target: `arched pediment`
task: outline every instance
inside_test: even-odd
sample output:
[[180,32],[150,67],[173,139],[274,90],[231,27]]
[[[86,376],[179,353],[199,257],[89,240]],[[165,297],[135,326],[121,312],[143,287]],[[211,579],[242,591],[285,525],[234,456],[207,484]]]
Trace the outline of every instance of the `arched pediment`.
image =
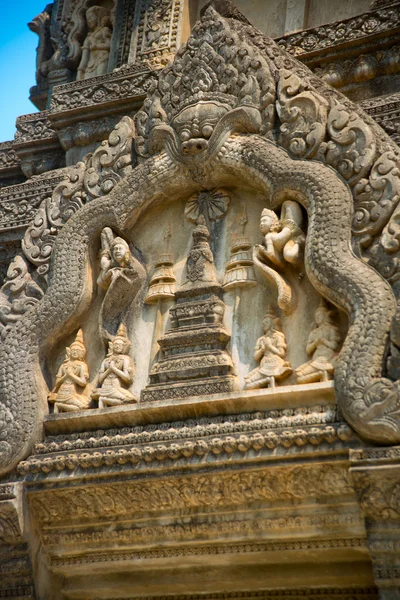
[[[224,18],[210,5],[171,65],[156,73],[143,107],[136,116],[135,141],[140,164],[125,173],[107,195],[94,172],[99,196],[86,203],[79,202],[74,213],[61,228],[52,251],[49,284],[45,294],[11,329],[0,351],[0,440],[0,468],[6,472],[28,453],[34,441],[40,437],[42,419],[47,410],[47,390],[40,364],[49,347],[57,340],[77,330],[92,304],[96,286],[90,269],[104,228],[111,228],[123,236],[134,231],[135,221],[152,205],[162,209],[163,199],[181,199],[199,191],[225,186],[244,186],[264,196],[269,209],[278,210],[285,198],[301,204],[308,217],[308,227],[305,245],[305,272],[318,293],[347,314],[350,326],[335,368],[335,386],[338,403],[348,422],[365,438],[378,443],[400,443],[400,419],[396,411],[399,399],[398,384],[385,377],[390,325],[396,311],[396,299],[388,282],[367,263],[378,265],[382,253],[393,251],[387,237],[396,236],[390,218],[397,205],[400,191],[399,150],[376,123],[252,27],[236,19]],[[83,190],[90,168],[84,165],[76,192]]]

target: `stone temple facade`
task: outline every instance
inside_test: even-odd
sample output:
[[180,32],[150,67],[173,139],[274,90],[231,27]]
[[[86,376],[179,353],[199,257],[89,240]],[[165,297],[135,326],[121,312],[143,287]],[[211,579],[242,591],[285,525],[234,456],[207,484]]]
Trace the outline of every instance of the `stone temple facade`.
[[400,600],[400,155],[400,2],[355,0],[211,0],[56,0],[28,25],[38,36],[36,83],[29,92],[38,112],[18,118],[15,139],[0,145],[0,598],[55,600]]

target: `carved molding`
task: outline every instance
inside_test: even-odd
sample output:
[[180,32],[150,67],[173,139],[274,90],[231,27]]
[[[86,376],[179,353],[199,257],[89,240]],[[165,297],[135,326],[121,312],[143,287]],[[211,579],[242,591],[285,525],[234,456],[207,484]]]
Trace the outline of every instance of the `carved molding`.
[[[400,51],[400,46],[393,46],[388,49],[380,49],[368,53],[364,53],[360,56],[337,61],[332,61],[313,67],[313,73],[334,87],[349,95],[356,93],[361,87],[363,83],[368,82],[382,76],[394,74],[400,71],[399,61]],[[361,101],[360,106],[365,104]]]
[[180,44],[180,34],[181,22],[184,4],[183,0],[157,0],[149,2],[149,0],[137,0],[135,9],[134,27],[129,58],[130,62],[143,63],[155,66],[165,65],[173,56],[177,50]]
[[104,544],[117,543],[119,547],[126,545],[141,545],[145,543],[159,543],[163,540],[173,541],[192,540],[197,540],[201,537],[211,537],[251,535],[276,532],[285,530],[291,534],[305,528],[337,528],[362,527],[363,523],[359,515],[354,513],[346,513],[342,514],[317,514],[310,516],[284,516],[277,518],[260,518],[244,520],[218,520],[214,522],[193,522],[189,524],[181,523],[170,525],[158,525],[110,530],[106,528],[94,532],[88,531],[72,533],[47,530],[43,533],[41,539],[46,546],[57,546],[61,544],[65,547],[70,546],[74,548],[82,544]]
[[298,33],[289,34],[275,40],[279,46],[291,54],[297,57],[303,56],[301,55],[314,53],[347,43],[357,41],[364,41],[370,37],[387,32],[398,27],[400,23],[400,15],[397,6],[378,9],[338,22],[320,26],[316,28],[304,30]]
[[6,169],[15,169],[20,167],[20,160],[17,155],[15,151],[14,145],[14,141],[8,141],[6,142],[0,142],[0,174],[2,174],[1,172]]
[[140,444],[180,439],[215,435],[244,433],[278,429],[334,424],[340,421],[336,406],[325,407],[316,405],[303,408],[278,410],[209,418],[202,418],[178,422],[160,424],[151,429],[142,426],[119,429],[96,430],[59,436],[47,436],[44,441],[34,447],[34,454],[43,454],[87,448],[100,448],[113,445]]
[[[142,448],[135,446],[124,449],[92,451],[88,449],[84,452],[71,454],[64,454],[39,458],[35,455],[18,465],[18,472],[22,475],[40,473],[47,474],[64,470],[73,471],[77,469],[93,471],[107,467],[121,465],[145,466],[151,463],[159,464],[166,461],[173,461],[193,459],[202,460],[215,456],[219,457],[219,461],[225,462],[229,457],[238,453],[242,456],[254,457],[254,452],[258,456],[261,451],[271,453],[279,446],[284,448],[301,447],[310,444],[315,447],[324,444],[332,445],[338,442],[347,441],[352,438],[352,431],[347,425],[343,424],[338,426],[316,427],[279,431],[275,433],[270,431],[249,435],[214,437],[210,440],[197,440],[150,446]],[[124,440],[124,436],[118,436],[121,443],[129,439],[129,433]],[[82,446],[83,440],[79,440],[78,444]],[[72,444],[64,443],[64,447]]]
[[58,138],[49,120],[50,111],[42,111],[42,112],[24,115],[17,118],[16,125],[15,143],[19,144],[41,140],[54,139]]
[[187,508],[249,505],[254,502],[268,502],[285,499],[333,497],[353,494],[353,486],[345,464],[328,464],[273,468],[235,473],[225,472],[167,479],[126,481],[120,483],[77,487],[30,493],[29,498],[34,517],[42,526],[58,525],[64,522],[70,524],[81,519],[90,520],[108,516],[110,509],[114,518],[128,516],[138,519],[144,513],[159,513]]
[[361,108],[367,112],[372,117],[376,120],[397,144],[400,144],[400,93],[360,102]]
[[[96,77],[94,80],[78,81],[57,86],[53,91],[50,108],[53,122],[56,114],[74,109],[83,108],[119,101],[132,104],[132,100],[138,101],[145,93],[145,85],[151,75],[151,71],[141,65],[130,65],[116,70],[112,73]],[[65,118],[65,114],[61,114],[62,118]]]
[[55,187],[64,177],[64,173],[57,172],[53,172],[24,183],[6,188],[0,189],[0,231],[2,230],[20,227],[26,227],[35,216],[41,202],[52,194]]
[[278,552],[315,550],[326,549],[364,548],[367,544],[364,538],[346,538],[345,539],[317,540],[286,542],[274,542],[258,544],[250,543],[240,544],[218,545],[184,548],[186,547],[155,549],[156,550],[99,552],[78,556],[51,556],[49,560],[53,568],[69,565],[75,565],[139,560],[149,560],[190,556],[209,556],[227,554],[242,554],[262,552]]

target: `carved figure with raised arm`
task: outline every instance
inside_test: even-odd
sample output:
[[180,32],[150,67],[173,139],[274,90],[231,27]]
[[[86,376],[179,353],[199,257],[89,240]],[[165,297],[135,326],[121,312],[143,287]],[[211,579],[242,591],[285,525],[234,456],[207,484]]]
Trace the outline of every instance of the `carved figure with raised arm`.
[[257,341],[254,351],[254,359],[260,364],[245,377],[245,389],[256,389],[275,386],[275,381],[283,379],[293,372],[290,363],[285,358],[287,347],[285,336],[281,330],[280,320],[273,310],[269,309],[263,319],[264,334]]
[[131,344],[127,336],[126,326],[121,324],[115,337],[109,343],[109,351],[101,366],[98,378],[99,387],[92,394],[92,398],[98,400],[100,408],[137,402],[137,399],[129,390],[134,378],[134,364],[132,359],[128,354]]
[[305,235],[301,228],[303,221],[301,209],[297,202],[291,201],[285,201],[282,206],[281,220],[278,218],[275,212],[267,208],[263,209],[261,216],[260,225],[261,232],[264,234],[264,246],[259,246],[259,252],[272,262],[274,266],[283,269],[287,262],[296,265],[302,263],[305,240]]
[[111,283],[117,278],[122,276],[126,279],[131,279],[135,277],[136,270],[134,264],[135,262],[131,254],[128,243],[121,237],[115,237],[111,229],[107,227],[103,229],[101,236],[101,255],[100,264],[101,270],[97,282],[102,288],[108,289]]
[[79,330],[75,339],[69,348],[66,349],[66,356],[57,373],[55,386],[48,396],[48,401],[54,405],[54,413],[79,411],[89,408],[91,401],[90,397],[84,394],[89,378],[89,374],[87,365],[85,361],[86,353],[86,349],[83,340],[82,330]]
[[312,358],[308,362],[298,367],[295,371],[297,379],[297,383],[310,383],[322,381],[327,381],[333,377],[339,347],[341,339],[340,333],[338,328],[333,322],[334,311],[329,310],[325,305],[320,305],[315,312],[315,326],[310,333],[308,339],[306,348],[307,354]]
[[303,218],[301,209],[297,202],[288,200],[282,204],[281,219],[279,219],[275,212],[267,208],[262,210],[260,222],[260,228],[264,236],[264,245],[256,244],[253,250],[253,260],[260,273],[277,288],[277,304],[287,314],[295,308],[295,298],[293,290],[286,280],[278,271],[282,271],[289,264],[296,266],[302,264],[305,241],[305,235],[302,229],[303,223]]
[[82,80],[107,73],[108,61],[110,52],[112,32],[112,27],[109,12],[105,7],[95,5],[89,8],[86,12],[86,20],[88,28],[88,32],[82,48],[82,54],[80,63],[77,72],[77,80]]

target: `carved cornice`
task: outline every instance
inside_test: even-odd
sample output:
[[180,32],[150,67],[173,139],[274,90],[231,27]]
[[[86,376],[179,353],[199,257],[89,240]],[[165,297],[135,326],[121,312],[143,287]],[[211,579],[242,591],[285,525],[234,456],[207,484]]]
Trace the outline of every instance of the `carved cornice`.
[[54,172],[46,173],[46,177],[38,177],[22,184],[7,187],[0,190],[0,232],[3,230],[25,227],[32,221],[42,201],[46,198],[51,195],[56,185],[64,179],[64,172]]
[[360,102],[360,106],[383,127],[396,143],[400,144],[400,93],[399,93],[388,96],[380,97]]
[[278,455],[287,452],[305,452],[308,448],[322,446],[321,451],[329,447],[344,448],[354,434],[346,424],[339,422],[335,407],[314,406],[309,408],[289,409],[242,415],[200,419],[194,425],[193,421],[163,424],[156,427],[137,427],[90,432],[65,436],[50,437],[35,447],[33,455],[19,464],[18,469],[21,475],[44,473],[47,477],[51,472],[83,470],[91,472],[113,466],[126,469],[133,467],[143,469],[156,468],[164,462],[176,461],[195,462],[203,461],[208,458],[214,462],[217,456],[219,462],[225,462],[235,455],[239,457],[254,458],[274,454],[279,447]]
[[52,526],[64,523],[69,525],[84,520],[88,522],[92,519],[108,518],[111,506],[113,518],[126,517],[140,519],[143,513],[161,514],[165,511],[188,509],[250,505],[255,502],[272,502],[282,500],[288,501],[302,498],[341,497],[354,494],[352,483],[345,463],[325,464],[271,467],[267,469],[233,472],[206,473],[199,475],[169,478],[124,480],[118,483],[94,484],[53,490],[33,491],[29,493],[32,515],[41,526]]
[[245,413],[234,415],[222,416],[175,422],[166,422],[151,426],[127,427],[120,429],[97,430],[56,436],[47,436],[44,442],[36,445],[33,454],[46,454],[52,452],[62,452],[86,448],[99,448],[116,445],[143,444],[164,441],[174,441],[179,439],[226,434],[251,433],[264,430],[292,428],[331,424],[340,421],[336,405],[324,406],[314,405],[306,407],[276,410],[264,412]]
[[17,131],[15,135],[15,139],[16,145],[26,143],[53,139],[57,139],[56,133],[53,129],[49,120],[49,111],[42,111],[42,112],[24,115],[17,118],[16,125]]
[[[91,471],[106,467],[123,465],[147,467],[151,462],[157,466],[163,462],[193,459],[197,462],[206,458],[218,456],[220,461],[226,462],[234,454],[250,457],[254,457],[254,453],[261,456],[273,453],[278,446],[285,448],[297,448],[309,445],[318,446],[322,444],[334,445],[352,437],[352,430],[345,424],[337,426],[319,427],[312,427],[308,430],[302,429],[287,430],[276,432],[257,433],[253,435],[227,436],[215,437],[205,440],[195,440],[177,443],[141,447],[131,446],[125,449],[107,450],[78,452],[40,458],[33,456],[19,464],[18,470],[21,475],[40,473],[48,474],[53,471],[58,472],[64,470],[73,471],[77,469]],[[115,436],[120,438],[124,444],[123,436]]]
[[352,465],[359,465],[359,466],[371,464],[377,464],[380,462],[388,463],[397,462],[400,458],[400,446],[395,446],[391,447],[371,448],[366,448],[354,450],[350,450],[350,457]]
[[15,152],[14,141],[0,142],[0,175],[3,175],[3,170],[19,169],[20,165],[20,160]]
[[302,60],[318,54],[333,50],[350,43],[365,43],[376,36],[393,32],[400,26],[400,12],[395,4],[393,6],[377,9],[342,21],[304,30],[293,34],[289,34],[275,40],[286,51]]
[[116,70],[112,73],[86,80],[74,82],[56,86],[53,91],[50,109],[50,118],[53,123],[58,122],[60,118],[59,113],[74,110],[85,109],[92,107],[110,106],[115,110],[117,102],[121,105],[121,110],[126,106],[131,106],[133,101],[139,101],[145,94],[145,85],[151,76],[152,72],[142,65],[131,65]]
[[346,538],[342,539],[314,540],[281,542],[233,544],[192,547],[165,548],[152,550],[100,552],[77,556],[51,556],[49,560],[52,568],[69,565],[75,565],[142,560],[149,560],[190,556],[208,556],[228,554],[241,554],[267,552],[280,552],[295,551],[299,552],[309,550],[359,548],[364,548],[366,544],[365,538]]

